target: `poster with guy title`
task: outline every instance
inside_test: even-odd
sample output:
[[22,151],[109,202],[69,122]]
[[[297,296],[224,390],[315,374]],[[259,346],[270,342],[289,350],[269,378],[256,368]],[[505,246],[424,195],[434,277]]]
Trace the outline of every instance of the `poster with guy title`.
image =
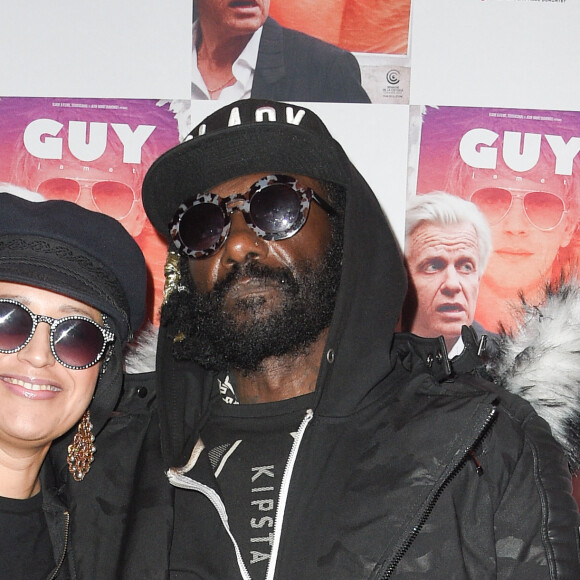
[[577,225],[580,202],[580,112],[516,109],[429,106],[421,108],[418,152],[416,193],[420,195],[438,191],[445,191],[474,203],[485,217],[491,229],[491,254],[480,281],[474,320],[491,332],[512,328],[516,320],[514,311],[522,296],[532,305],[541,301],[547,284],[555,282],[575,269],[580,251],[580,236]]
[[146,257],[149,273],[149,292],[148,320],[157,326],[164,281],[164,267],[167,244],[156,232],[147,218],[141,200],[141,187],[144,176],[151,163],[166,150],[178,143],[177,120],[167,104],[153,100],[33,98],[0,97],[0,183],[3,191],[37,200],[64,199],[116,218],[136,240]]

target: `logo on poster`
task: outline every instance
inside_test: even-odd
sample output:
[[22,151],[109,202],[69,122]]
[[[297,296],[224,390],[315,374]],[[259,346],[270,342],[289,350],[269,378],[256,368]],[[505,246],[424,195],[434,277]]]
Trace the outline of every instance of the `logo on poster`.
[[[573,160],[580,151],[580,137],[572,137],[567,143],[560,135],[543,135],[536,133],[525,133],[506,131],[503,135],[503,143],[501,147],[501,154],[506,166],[514,171],[523,172],[532,169],[539,161],[543,137],[551,149],[555,157],[554,173],[558,175],[572,175]],[[498,156],[498,147],[492,147],[500,135],[493,131],[483,128],[475,128],[468,131],[461,139],[459,146],[460,155],[463,161],[471,167],[483,169],[496,169]]]
[[386,79],[389,85],[395,85],[399,84],[400,80],[400,75],[399,71],[395,69],[390,69],[386,74]]
[[[107,148],[109,127],[109,123],[97,122],[72,121],[68,122],[68,134],[63,135],[64,124],[51,119],[43,118],[31,122],[24,131],[23,140],[26,150],[33,156],[43,159],[62,159],[65,140],[72,156],[83,162],[94,161],[102,156]],[[128,124],[120,123],[111,123],[110,127],[115,133],[122,145],[124,163],[140,163],[143,146],[156,127],[152,125],[140,125],[133,131]]]

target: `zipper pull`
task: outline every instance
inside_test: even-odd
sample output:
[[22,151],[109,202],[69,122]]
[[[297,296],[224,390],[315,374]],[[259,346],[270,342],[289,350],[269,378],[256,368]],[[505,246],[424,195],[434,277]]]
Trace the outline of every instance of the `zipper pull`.
[[483,475],[484,470],[480,462],[476,456],[472,448],[469,451],[469,455],[470,455],[476,467],[476,471],[479,476]]

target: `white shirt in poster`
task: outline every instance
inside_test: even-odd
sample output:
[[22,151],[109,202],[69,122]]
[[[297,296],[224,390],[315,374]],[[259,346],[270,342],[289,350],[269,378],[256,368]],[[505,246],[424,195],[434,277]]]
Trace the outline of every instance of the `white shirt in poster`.
[[[259,46],[262,33],[262,27],[260,27],[252,36],[242,52],[233,64],[231,69],[236,80],[234,84],[223,89],[219,94],[217,101],[232,102],[241,99],[250,97],[258,55]],[[193,26],[192,72],[192,100],[209,100],[211,97],[197,66],[197,54],[196,47],[199,23],[196,19]]]

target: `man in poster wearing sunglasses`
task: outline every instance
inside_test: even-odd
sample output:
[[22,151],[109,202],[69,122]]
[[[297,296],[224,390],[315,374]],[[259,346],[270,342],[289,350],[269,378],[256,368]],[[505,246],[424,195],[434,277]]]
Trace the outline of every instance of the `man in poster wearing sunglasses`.
[[[162,313],[157,359],[163,461],[170,485],[152,488],[151,479],[162,470],[150,456],[139,462],[144,489],[135,491],[136,512],[128,538],[124,578],[286,578],[348,580],[388,578],[401,572],[433,578],[497,576],[571,578],[580,574],[577,543],[578,513],[569,491],[570,476],[565,458],[546,424],[524,400],[470,374],[453,375],[441,340],[394,334],[406,290],[405,270],[394,235],[372,191],[319,118],[305,107],[249,98],[229,105],[208,116],[183,143],[161,156],[150,168],[143,185],[143,203],[154,226],[170,240],[167,297]],[[474,338],[465,333],[464,371],[476,364]],[[169,519],[159,503],[170,487],[173,512]]]
[[575,266],[575,252],[579,202],[578,184],[579,158],[574,149],[577,138],[577,114],[555,111],[524,111],[468,109],[464,117],[459,114],[456,127],[452,116],[443,120],[462,138],[454,137],[445,189],[476,204],[487,218],[492,232],[493,250],[480,286],[476,317],[488,330],[498,331],[501,325],[507,329],[514,329],[517,322],[514,307],[523,295],[528,303],[537,304],[543,299],[546,285],[566,277]]
[[544,292],[545,285],[568,273],[566,252],[576,229],[578,199],[572,176],[554,175],[552,167],[544,160],[540,159],[539,166],[529,172],[517,173],[500,164],[496,170],[473,170],[471,179],[465,184],[464,195],[478,206],[487,219],[492,232],[493,248],[488,267],[481,284],[478,306],[478,319],[483,319],[490,329],[496,329],[499,321],[508,328],[513,325],[513,304],[518,302],[520,292],[530,304],[537,302]]

